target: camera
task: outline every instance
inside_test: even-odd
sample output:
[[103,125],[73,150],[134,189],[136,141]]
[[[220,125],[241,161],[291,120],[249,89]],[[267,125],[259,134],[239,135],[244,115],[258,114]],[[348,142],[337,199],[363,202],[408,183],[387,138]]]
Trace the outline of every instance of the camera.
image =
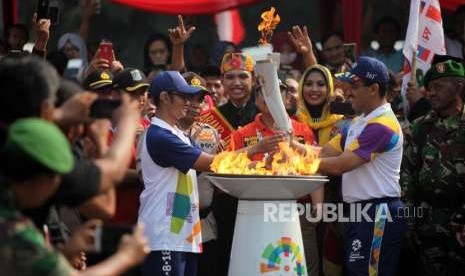
[[37,20],[44,19],[50,19],[52,25],[55,25],[59,24],[61,16],[62,4],[60,0],[39,0],[37,11]]
[[117,251],[122,236],[128,234],[132,234],[134,227],[131,225],[101,225],[96,228],[94,244],[95,249],[98,253],[106,255],[110,255]]
[[343,115],[348,116],[353,116],[356,114],[352,107],[352,104],[349,102],[331,102],[330,105],[330,113],[335,114]]
[[113,116],[114,111],[120,106],[122,102],[121,99],[96,99],[90,108],[90,117],[93,118],[98,119],[102,118],[111,119]]

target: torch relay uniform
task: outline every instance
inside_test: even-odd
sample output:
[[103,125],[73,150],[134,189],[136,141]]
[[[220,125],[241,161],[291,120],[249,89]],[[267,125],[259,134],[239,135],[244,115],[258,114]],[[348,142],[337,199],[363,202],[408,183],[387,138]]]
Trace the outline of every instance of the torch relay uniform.
[[[342,175],[342,194],[345,205],[344,212],[345,216],[349,217],[350,205],[359,204],[362,208],[366,208],[369,219],[352,220],[344,223],[344,262],[348,275],[394,275],[401,247],[401,243],[406,232],[406,220],[398,213],[404,206],[400,200],[401,192],[399,183],[403,146],[403,134],[399,123],[388,102],[379,106],[368,114],[363,114],[353,120],[347,134],[339,134],[328,143],[340,152],[349,151],[367,161],[364,164]],[[369,81],[382,84],[387,84],[388,76],[387,69],[383,63],[373,58],[361,57],[351,71],[351,75]],[[350,82],[350,78],[345,77],[341,80]]]
[[[142,275],[190,276],[196,275],[198,253],[202,253],[201,225],[199,215],[199,201],[196,171],[192,167],[201,154],[201,150],[193,146],[190,141],[180,129],[157,117],[153,117],[149,128],[143,137],[140,159],[141,172],[144,184],[144,189],[140,196],[139,223],[145,224],[145,232],[149,239],[149,244],[151,252],[142,266]],[[164,91],[176,91],[186,94],[195,94],[178,72],[169,71],[160,74],[154,80],[150,89],[152,95]]]

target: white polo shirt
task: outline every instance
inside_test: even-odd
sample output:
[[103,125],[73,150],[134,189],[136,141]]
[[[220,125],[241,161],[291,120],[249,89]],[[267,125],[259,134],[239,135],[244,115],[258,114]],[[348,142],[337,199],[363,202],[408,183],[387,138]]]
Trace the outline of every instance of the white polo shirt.
[[400,173],[400,169],[403,151],[403,134],[399,123],[388,102],[379,107],[367,115],[363,115],[353,120],[347,134],[339,134],[330,141],[330,145],[337,149],[351,151],[368,162],[352,171],[347,172],[342,175],[342,193],[344,202],[348,203],[385,197],[400,197],[401,191],[399,183]]
[[139,222],[144,223],[146,233],[149,239],[149,246],[152,251],[164,250],[200,253],[202,241],[199,214],[199,203],[196,171],[191,168],[201,154],[200,150],[192,146],[190,141],[177,127],[173,127],[161,119],[154,117],[151,124],[146,133],[141,139],[140,165],[144,188],[140,196]]

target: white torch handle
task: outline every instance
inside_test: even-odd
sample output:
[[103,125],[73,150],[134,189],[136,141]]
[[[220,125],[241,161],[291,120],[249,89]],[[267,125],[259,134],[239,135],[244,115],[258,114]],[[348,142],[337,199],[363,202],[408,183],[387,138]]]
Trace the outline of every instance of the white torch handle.
[[292,127],[290,119],[286,111],[283,101],[279,85],[279,81],[277,71],[277,64],[270,59],[257,61],[255,68],[255,72],[260,86],[261,86],[265,101],[279,131],[283,131],[288,133],[292,132]]

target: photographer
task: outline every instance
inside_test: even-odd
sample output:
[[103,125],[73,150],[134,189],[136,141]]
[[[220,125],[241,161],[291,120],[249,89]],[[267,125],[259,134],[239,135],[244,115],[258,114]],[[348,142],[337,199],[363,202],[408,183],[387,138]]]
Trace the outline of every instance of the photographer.
[[[18,120],[10,126],[6,142],[1,151],[2,159],[0,170],[2,174],[0,189],[0,228],[5,235],[0,236],[0,267],[5,275],[112,275],[119,274],[142,261],[147,253],[147,241],[143,236],[141,227],[137,227],[132,236],[125,236],[122,240],[118,252],[105,261],[80,273],[73,271],[62,255],[50,249],[40,232],[35,228],[30,220],[20,212],[39,207],[49,199],[60,185],[60,175],[71,171],[74,163],[69,145],[61,131],[53,124],[40,119],[29,118]],[[74,244],[69,244],[65,247],[68,253],[85,249],[91,244],[92,234],[83,231],[79,234],[75,235],[73,240]]]
[[[0,83],[3,88],[0,94],[0,120],[5,128],[17,119],[27,117],[39,117],[50,121],[54,121],[63,128],[90,121],[88,117],[90,106],[95,100],[96,96],[89,93],[79,93],[68,100],[59,108],[54,108],[55,95],[59,85],[59,79],[54,69],[45,62],[33,56],[28,56],[23,58],[4,60],[0,65]],[[131,103],[127,100],[123,102],[118,122],[119,131],[107,153],[102,157],[94,161],[75,158],[75,166],[71,172],[63,176],[62,183],[55,194],[46,205],[49,206],[53,203],[60,203],[69,206],[79,206],[99,194],[104,193],[122,181],[130,161],[130,154],[134,141],[136,126],[139,115],[136,103]],[[39,210],[35,210],[33,215],[37,224],[42,225],[48,212],[45,207]],[[94,206],[92,211],[94,215],[100,210],[106,212],[101,206]],[[30,75],[24,80],[23,75]]]

